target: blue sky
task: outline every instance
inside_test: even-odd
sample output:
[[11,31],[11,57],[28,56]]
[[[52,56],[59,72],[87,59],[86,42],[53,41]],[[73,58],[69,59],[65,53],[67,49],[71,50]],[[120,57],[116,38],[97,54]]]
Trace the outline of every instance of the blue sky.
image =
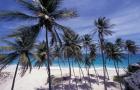
[[[79,15],[79,17],[72,19],[63,21],[59,21],[59,23],[63,24],[70,27],[74,30],[81,35],[88,33],[92,33],[90,32],[95,29],[94,26],[94,20],[101,16],[104,16],[110,19],[112,24],[115,24],[114,28],[112,30],[116,32],[113,36],[108,37],[106,38],[113,41],[116,38],[121,37],[124,39],[131,39],[135,41],[139,44],[140,44],[140,10],[140,0],[64,0],[64,1],[62,4],[62,8],[73,8],[77,10]],[[16,0],[1,0],[0,6],[0,10],[16,10],[21,10],[22,8],[22,7],[16,4]],[[14,27],[16,23],[16,26],[17,25],[22,22],[15,23],[11,22],[6,23],[0,22],[0,36],[3,36],[11,32],[9,29]]]

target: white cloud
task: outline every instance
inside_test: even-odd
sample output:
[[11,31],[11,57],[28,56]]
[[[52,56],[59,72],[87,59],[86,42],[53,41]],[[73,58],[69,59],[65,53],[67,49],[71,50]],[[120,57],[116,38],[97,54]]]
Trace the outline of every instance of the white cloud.
[[140,6],[134,6],[136,7],[132,7],[126,8],[125,9],[118,11],[120,12],[114,13],[115,14],[110,17],[112,17],[111,20],[112,18],[111,22],[115,24],[116,24],[116,25],[113,30],[116,32],[113,36],[108,37],[108,38],[121,37],[127,35],[135,34],[140,33],[140,14],[139,9],[140,11]]

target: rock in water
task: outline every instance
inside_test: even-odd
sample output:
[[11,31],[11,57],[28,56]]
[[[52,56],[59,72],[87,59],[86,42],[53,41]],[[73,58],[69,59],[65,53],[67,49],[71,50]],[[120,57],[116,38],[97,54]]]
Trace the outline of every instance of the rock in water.
[[128,71],[131,72],[137,72],[135,71],[140,70],[140,62],[137,62],[139,63],[132,64],[128,66]]

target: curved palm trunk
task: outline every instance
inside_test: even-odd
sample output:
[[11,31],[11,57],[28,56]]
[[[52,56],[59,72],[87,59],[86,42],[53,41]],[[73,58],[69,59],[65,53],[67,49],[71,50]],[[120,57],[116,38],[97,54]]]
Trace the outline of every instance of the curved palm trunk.
[[69,75],[71,79],[71,66],[69,58],[68,58],[69,70]]
[[69,58],[68,58],[69,70],[69,77],[70,75],[69,84],[69,89],[71,90],[70,84],[71,86],[70,82],[71,84],[71,66]]
[[[62,78],[62,69],[60,65],[60,59],[58,57],[58,62],[60,70],[61,76]],[[63,84],[63,80],[61,80],[62,84],[62,90],[63,90],[64,85]]]
[[[91,90],[92,90],[91,83],[89,70],[90,66],[87,66],[86,68],[88,79],[89,77],[88,83],[89,81],[90,85]],[[87,57],[88,59],[88,52],[87,54],[88,49],[87,46],[85,47],[86,53],[85,60],[88,60]],[[86,62],[87,61],[85,61],[85,62]]]
[[14,76],[12,84],[11,90],[14,90],[15,81],[17,73],[18,67],[20,62],[18,60],[18,64],[17,64]]
[[72,68],[74,76],[75,78],[76,74],[75,76],[74,64],[74,61],[72,61]]
[[105,63],[105,69],[107,78],[109,81],[109,75],[106,65],[106,60]]
[[58,58],[59,69],[60,67],[61,76],[62,78],[62,69],[60,64],[60,60]]
[[[79,70],[81,71],[83,78],[84,76],[84,74],[79,61],[77,60],[79,68]],[[86,81],[85,82],[86,84]]]
[[[72,65],[74,77],[75,79],[76,76],[74,68],[74,61],[72,61]],[[76,81],[76,86],[77,90],[78,90],[78,86]]]
[[106,72],[105,67],[105,62],[103,49],[103,37],[102,39],[103,36],[99,34],[98,37],[99,35],[100,46],[101,44],[100,48],[101,46],[101,53],[103,65],[103,69],[104,79],[104,90],[107,90],[106,81],[106,74],[105,70]]
[[99,74],[98,74],[94,65],[93,63],[92,65],[94,70],[98,83],[99,86],[99,77],[98,79]]
[[52,86],[51,81],[52,83],[51,79],[51,75],[50,64],[50,58],[49,54],[50,56],[49,52],[50,54],[49,50],[48,37],[48,30],[46,30],[46,44],[47,52],[46,50],[47,56],[47,66],[48,74],[49,86],[49,90],[52,90],[51,84]]
[[[114,60],[114,64],[117,76],[119,77],[117,78],[120,78],[119,74],[119,70],[118,72],[119,68],[117,70],[117,66]],[[119,82],[121,90],[123,90],[121,83],[122,82]]]
[[88,81],[90,84],[90,89],[92,90],[91,79],[90,80],[90,75],[89,71],[90,67],[87,67],[87,73],[89,80]]

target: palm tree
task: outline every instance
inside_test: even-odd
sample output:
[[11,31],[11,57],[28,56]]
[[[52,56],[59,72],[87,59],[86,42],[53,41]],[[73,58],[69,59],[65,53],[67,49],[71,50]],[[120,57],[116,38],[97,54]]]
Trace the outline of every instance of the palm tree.
[[62,35],[63,41],[64,44],[63,44],[61,49],[63,53],[63,56],[66,58],[68,58],[69,68],[70,77],[71,75],[71,67],[70,60],[69,59],[76,56],[76,59],[81,58],[81,56],[80,49],[81,51],[80,45],[76,44],[79,43],[79,39],[80,40],[78,35],[76,34],[74,34],[76,33],[70,30],[66,32],[65,32],[63,36]]
[[89,77],[89,67],[90,69],[89,64],[90,63],[88,57],[89,57],[88,53],[92,40],[91,36],[89,34],[85,34],[82,39],[83,46],[85,50],[86,54],[85,52],[85,61],[84,62],[86,63],[84,63],[86,67],[88,74],[87,74]]
[[59,68],[60,68],[61,76],[62,78],[62,70],[60,62],[60,59],[58,58],[61,58],[60,48],[61,49],[60,47],[56,45],[54,48],[54,50],[52,52],[52,56],[58,60]]
[[[77,15],[74,10],[70,9],[59,9],[60,4],[61,6],[62,0],[33,0],[33,2],[29,2],[25,0],[18,0],[21,5],[27,10],[32,13],[28,14],[27,14],[20,11],[5,11],[0,13],[0,19],[7,20],[16,20],[14,19],[23,20],[33,20],[37,21],[37,24],[35,25],[25,27],[27,28],[40,27],[37,29],[41,30],[39,29],[45,28],[46,30],[46,48],[47,48],[46,52],[48,57],[47,58],[48,64],[47,68],[48,70],[49,86],[49,90],[53,90],[51,88],[51,78],[50,67],[49,62],[50,64],[49,50],[49,46],[48,33],[52,34],[51,35],[51,44],[55,44],[56,42],[60,42],[61,44],[61,41],[57,32],[56,31],[57,29],[62,30],[67,28],[55,22],[55,20],[59,20],[67,18],[71,18],[77,16]],[[24,27],[19,28],[21,29]]]
[[[63,44],[61,49],[62,53],[62,56],[65,56],[63,57],[68,59],[69,68],[69,72],[70,76],[69,74],[70,78],[71,78],[71,63],[69,59],[71,58],[72,59],[76,60],[79,65],[80,66],[79,62],[82,60],[81,47],[79,44],[80,43],[80,39],[79,35],[74,32],[71,30],[70,29],[67,33],[66,31],[62,37],[63,39]],[[75,74],[74,69],[73,67],[73,72],[75,76]],[[77,90],[78,88],[77,82],[76,81]],[[72,62],[72,68],[73,66],[73,60]],[[69,83],[70,85],[70,81],[69,79]],[[82,67],[78,67],[80,68]]]
[[[105,46],[106,50],[106,55],[109,60],[113,60],[115,69],[116,71],[117,76],[119,77],[119,65],[118,67],[119,62],[123,62],[120,60],[123,58],[123,54],[121,49],[120,51],[120,47],[117,46],[117,45],[110,42],[107,42]],[[120,84],[121,90],[124,90],[122,88],[121,81]]]
[[109,19],[106,19],[105,17],[102,17],[98,18],[96,21],[95,19],[95,23],[96,31],[93,33],[98,33],[98,35],[100,46],[102,58],[103,63],[103,67],[104,79],[104,89],[107,90],[106,83],[106,72],[105,71],[106,63],[104,55],[104,37],[107,36],[112,35],[113,32],[110,30],[109,30],[113,25],[114,24],[110,24]]
[[[83,46],[86,53],[85,53],[84,57],[84,61],[85,67],[87,71],[87,75],[89,78],[90,88],[91,86],[90,77],[89,69],[90,69],[92,63],[90,59],[89,58],[89,53],[88,52],[90,48],[91,42],[92,44],[92,39],[90,35],[89,34],[85,34],[82,39]],[[92,89],[93,88],[91,88],[91,89]]]
[[[61,74],[60,74],[62,78],[63,75],[61,66],[60,59],[62,59],[60,49],[62,48],[60,46],[56,45],[54,48],[53,46],[54,50],[52,52],[52,57],[57,59],[60,71]],[[63,81],[61,79],[62,85],[62,90],[63,90],[64,84],[63,86]]]
[[128,53],[128,66],[130,63],[130,54],[136,54],[137,50],[138,52],[138,47],[135,43],[134,41],[130,40],[126,40],[125,44],[125,48]]
[[115,44],[122,50],[124,50],[124,42],[121,38],[117,38],[115,41]]
[[33,55],[31,51],[33,47],[33,43],[35,39],[31,36],[29,35],[32,33],[26,33],[24,32],[21,36],[16,39],[14,43],[14,41],[3,40],[1,40],[5,42],[7,46],[1,46],[0,49],[1,54],[0,57],[1,55],[3,56],[1,60],[0,61],[0,71],[4,69],[4,68],[10,64],[14,63],[12,62],[17,62],[16,69],[15,71],[13,80],[11,90],[14,90],[14,86],[17,73],[20,63],[21,65],[21,70],[22,68],[21,76],[23,76],[29,68],[31,73],[32,67],[32,62],[31,64],[32,60],[31,62],[30,57],[31,56]]
[[44,41],[40,42],[39,44],[35,45],[35,49],[34,58],[36,61],[35,62],[35,66],[39,68],[43,66],[46,66],[47,68],[47,64],[48,64],[46,60],[47,56],[46,49],[46,42]]
[[96,48],[97,48],[95,44],[91,44],[90,47],[89,60],[89,66],[90,68],[92,64],[94,69],[94,71],[99,85],[98,74],[96,70],[93,62],[96,60],[96,55],[97,57],[96,52]]

